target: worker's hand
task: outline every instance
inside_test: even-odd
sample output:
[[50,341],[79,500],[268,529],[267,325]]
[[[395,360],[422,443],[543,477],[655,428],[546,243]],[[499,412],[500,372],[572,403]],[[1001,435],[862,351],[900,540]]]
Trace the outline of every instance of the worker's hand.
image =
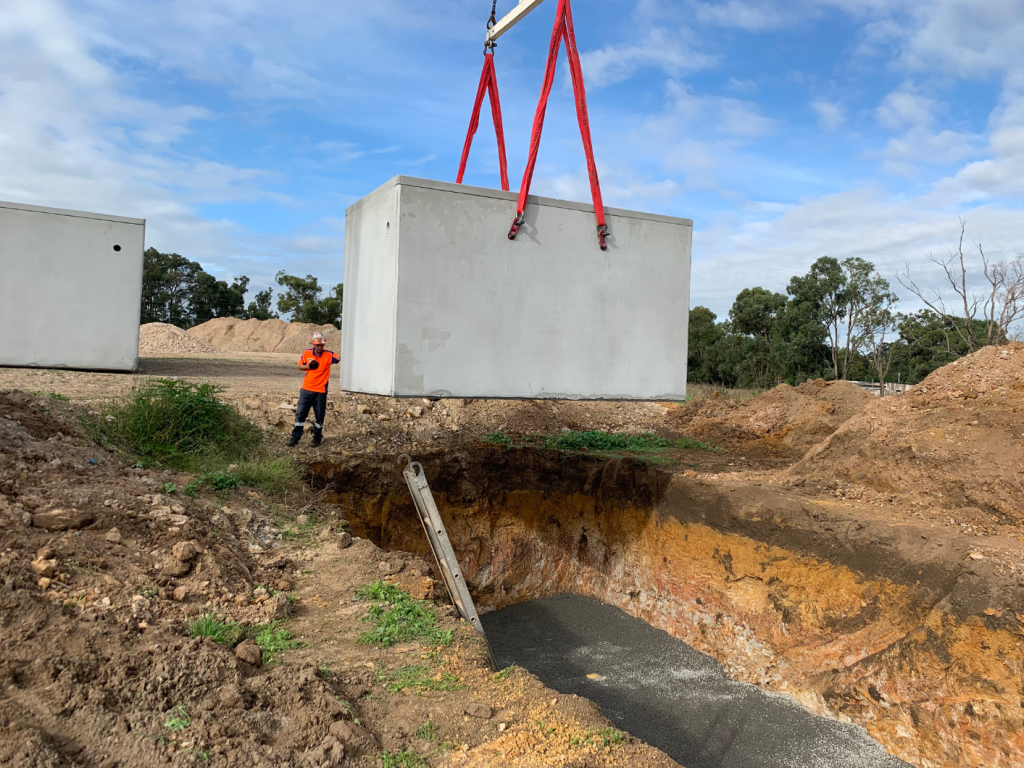
[[309,370],[314,370],[318,369],[319,365],[319,363],[316,359],[312,359],[314,360],[309,361],[308,366],[307,366]]

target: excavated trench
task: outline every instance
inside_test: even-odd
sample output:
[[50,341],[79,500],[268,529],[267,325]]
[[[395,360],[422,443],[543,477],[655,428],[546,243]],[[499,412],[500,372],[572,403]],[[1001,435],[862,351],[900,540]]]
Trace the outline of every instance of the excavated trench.
[[[920,767],[1024,765],[1022,678],[1024,651],[1016,624],[986,607],[1002,597],[1020,605],[1020,596],[994,595],[999,588],[977,568],[950,565],[968,559],[959,542],[915,528],[755,484],[718,485],[663,471],[640,462],[531,450],[490,448],[419,456],[478,608],[499,611],[485,618],[485,626],[509,625],[544,612],[544,599],[567,594],[593,598],[605,606],[564,605],[597,626],[612,627],[630,617],[593,613],[611,605],[718,661],[728,679],[792,697],[811,713],[859,725],[898,758]],[[413,552],[430,559],[428,545],[395,460],[352,458],[310,464],[313,485],[331,490],[335,501],[347,508],[353,532],[387,549]],[[696,765],[740,765],[694,743]],[[676,652],[666,648],[647,655],[662,665]],[[558,654],[580,650],[569,641]],[[634,623],[634,637],[650,629]]]

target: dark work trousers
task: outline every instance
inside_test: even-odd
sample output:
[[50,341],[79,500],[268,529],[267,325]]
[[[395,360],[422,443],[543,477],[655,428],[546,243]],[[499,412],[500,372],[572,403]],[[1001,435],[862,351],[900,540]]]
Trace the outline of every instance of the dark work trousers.
[[326,391],[322,393],[314,392],[305,389],[301,389],[296,411],[296,418],[292,436],[296,438],[301,438],[305,425],[306,419],[311,408],[314,414],[314,422],[313,435],[321,438],[326,411],[327,395]]

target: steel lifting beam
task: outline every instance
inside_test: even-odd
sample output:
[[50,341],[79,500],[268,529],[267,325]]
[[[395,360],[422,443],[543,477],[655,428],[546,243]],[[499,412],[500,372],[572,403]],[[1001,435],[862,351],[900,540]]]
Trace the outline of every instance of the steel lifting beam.
[[490,43],[496,40],[511,28],[544,0],[520,0],[519,4],[487,31],[485,42]]
[[408,455],[403,454],[399,459],[399,464],[405,459],[406,463],[402,473],[413,499],[417,511],[448,592],[461,617],[470,623],[484,641],[492,667],[496,669],[493,657],[485,632],[474,605],[427,481],[421,463],[412,461]]

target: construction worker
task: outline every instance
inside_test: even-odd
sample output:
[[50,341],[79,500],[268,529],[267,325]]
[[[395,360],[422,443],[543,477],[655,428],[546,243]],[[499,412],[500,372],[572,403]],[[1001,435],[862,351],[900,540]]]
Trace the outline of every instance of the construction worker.
[[294,428],[287,442],[289,448],[297,445],[303,433],[306,419],[311,407],[314,414],[314,425],[311,447],[317,447],[321,444],[331,366],[341,361],[334,352],[325,350],[325,339],[322,333],[318,332],[313,334],[311,341],[311,349],[304,350],[298,362],[298,368],[306,372],[300,392],[297,408]]

